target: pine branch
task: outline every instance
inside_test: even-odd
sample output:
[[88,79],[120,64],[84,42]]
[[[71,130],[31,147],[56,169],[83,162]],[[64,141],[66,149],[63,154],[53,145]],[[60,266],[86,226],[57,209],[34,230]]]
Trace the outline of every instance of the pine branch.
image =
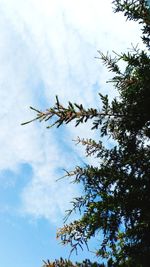
[[86,155],[87,157],[93,155],[103,149],[102,146],[102,142],[96,143],[94,140],[90,139],[84,139],[84,138],[82,139],[79,137],[78,136],[76,140],[72,140],[76,142],[76,144],[83,144],[81,145],[86,146],[85,152],[86,150]]
[[[105,117],[121,117],[124,115],[120,114],[114,114],[106,110],[103,111],[105,112],[99,112],[97,109],[93,108],[85,109],[82,104],[78,104],[69,102],[68,107],[63,107],[65,106],[61,105],[57,97],[56,98],[56,102],[54,106],[54,107],[48,109],[44,112],[31,107],[29,108],[31,109],[37,113],[37,117],[29,121],[23,123],[20,125],[25,125],[37,120],[41,122],[44,121],[49,121],[50,119],[54,119],[54,122],[49,126],[46,128],[50,128],[54,126],[59,127],[63,124],[67,124],[71,122],[71,121],[75,121],[75,126],[77,126],[82,123],[86,123],[87,121],[92,119],[94,118],[98,118],[98,119],[94,124],[94,125],[98,123],[99,123],[99,119],[101,119]],[[101,95],[100,94],[101,97],[103,102],[105,102],[105,97]],[[105,103],[108,107],[108,102],[107,104]]]

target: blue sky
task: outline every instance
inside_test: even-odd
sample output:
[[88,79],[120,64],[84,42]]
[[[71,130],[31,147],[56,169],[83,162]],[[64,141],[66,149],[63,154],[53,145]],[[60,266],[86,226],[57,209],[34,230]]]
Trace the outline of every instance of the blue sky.
[[[116,93],[104,82],[110,77],[108,73],[99,61],[95,59],[98,50],[105,52],[114,50],[118,52],[125,51],[131,47],[131,42],[135,44],[140,43],[139,34],[139,28],[136,23],[126,22],[122,14],[113,14],[110,0],[91,0],[78,0],[74,1],[66,0],[0,0],[0,123],[1,127],[0,138],[1,155],[0,162],[0,266],[27,267],[40,267],[43,259],[53,259],[61,256],[68,257],[69,249],[60,246],[56,238],[56,229],[62,225],[62,219],[66,211],[70,206],[69,202],[72,198],[80,194],[81,189],[64,180],[56,183],[56,179],[63,175],[62,169],[66,168],[70,170],[76,165],[88,160],[84,154],[84,150],[71,141],[77,137],[93,137],[97,134],[83,126],[75,129],[72,124],[61,129],[46,130],[45,125],[36,123],[24,127],[19,124],[35,116],[28,107],[46,108],[54,103],[55,95],[59,95],[61,101],[65,104],[69,100],[89,106],[99,105],[98,92],[107,93],[112,97]],[[93,259],[93,254],[88,255],[86,251],[73,258],[80,260],[88,256]],[[92,250],[96,245],[96,241],[91,241]]]

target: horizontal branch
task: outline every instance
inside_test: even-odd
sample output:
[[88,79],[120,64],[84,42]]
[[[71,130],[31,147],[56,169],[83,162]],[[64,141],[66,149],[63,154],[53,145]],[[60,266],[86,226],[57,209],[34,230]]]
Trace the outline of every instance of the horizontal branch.
[[100,112],[96,109],[92,108],[86,109],[81,105],[75,104],[77,103],[72,104],[70,101],[67,108],[66,108],[60,104],[57,97],[56,98],[56,105],[55,103],[54,107],[50,108],[43,112],[32,107],[30,107],[31,109],[37,113],[37,114],[36,118],[33,119],[23,123],[20,125],[24,125],[32,122],[36,120],[43,121],[47,121],[55,117],[56,117],[55,121],[50,126],[46,127],[49,128],[55,125],[58,127],[62,124],[64,123],[67,124],[70,122],[75,120],[76,122],[75,126],[78,126],[80,123],[87,122],[87,120],[91,119],[96,118],[102,119],[106,117],[122,117],[125,115],[121,114],[117,114],[109,112]]

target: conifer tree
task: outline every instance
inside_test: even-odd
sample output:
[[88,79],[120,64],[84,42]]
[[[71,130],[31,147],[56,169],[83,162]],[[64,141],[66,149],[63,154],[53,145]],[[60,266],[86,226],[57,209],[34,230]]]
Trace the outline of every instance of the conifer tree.
[[[115,74],[111,81],[110,86],[114,86],[117,89],[119,96],[110,101],[108,95],[99,94],[102,107],[100,109],[92,108],[87,109],[81,104],[69,102],[67,108],[62,105],[58,97],[54,106],[43,112],[34,108],[31,108],[38,114],[34,120],[45,121],[54,120],[50,127],[54,126],[59,127],[63,124],[67,124],[74,120],[76,126],[88,121],[92,121],[92,130],[100,130],[100,140],[98,141],[78,138],[78,142],[85,147],[86,154],[89,156],[95,156],[101,160],[98,167],[90,165],[75,167],[74,172],[67,172],[68,177],[73,176],[74,182],[83,185],[84,191],[83,195],[74,199],[72,210],[68,211],[68,216],[75,210],[81,211],[81,218],[63,226],[57,233],[63,244],[70,244],[73,249],[82,248],[83,244],[88,244],[88,240],[93,236],[102,233],[102,241],[97,250],[96,254],[107,262],[107,266],[124,266],[149,267],[150,249],[150,145],[149,141],[150,137],[150,58],[149,54],[150,46],[150,9],[147,1],[143,0],[115,0],[113,3],[115,12],[123,12],[127,19],[137,21],[142,25],[142,39],[145,46],[145,51],[134,46],[130,52],[119,54],[115,53],[113,59],[109,54],[105,55],[99,51],[99,56],[108,69]],[[116,141],[114,146],[110,148],[106,148],[103,139],[106,135]],[[123,72],[119,68],[119,61],[125,62],[126,66]],[[54,264],[45,266],[59,266]],[[63,266],[75,266],[73,265],[60,265]]]

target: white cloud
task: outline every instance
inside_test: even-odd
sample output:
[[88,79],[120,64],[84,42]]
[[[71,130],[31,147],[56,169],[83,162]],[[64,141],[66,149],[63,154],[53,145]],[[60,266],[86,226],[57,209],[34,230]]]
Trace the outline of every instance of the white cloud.
[[[99,90],[108,91],[108,85],[104,84],[107,79],[107,73],[97,60],[93,59],[97,54],[96,50],[99,49],[105,52],[109,50],[121,51],[129,47],[131,42],[135,43],[139,42],[138,35],[138,28],[136,24],[130,22],[126,22],[122,15],[112,14],[112,8],[108,0],[102,1],[96,0],[92,1],[46,0],[8,0],[10,1],[0,0],[0,8],[1,12],[0,21],[0,104],[1,111],[0,116],[1,123],[0,142],[2,156],[0,159],[0,170],[9,169],[16,171],[20,163],[27,162],[32,166],[33,172],[33,177],[29,184],[23,189],[22,198],[22,205],[23,211],[37,217],[42,216],[52,221],[56,221],[66,208],[67,204],[73,195],[77,193],[77,189],[65,183],[55,183],[57,170],[58,168],[71,167],[77,156],[72,153],[72,144],[68,143],[68,139],[74,139],[78,134],[90,136],[90,134],[85,127],[81,127],[80,130],[67,127],[62,139],[59,135],[60,131],[53,130],[47,131],[41,126],[34,124],[24,127],[19,126],[21,122],[31,118],[33,114],[28,111],[28,106],[32,105],[38,107],[50,104],[54,101],[54,97],[57,93],[63,102],[67,102],[69,99],[76,102],[83,102],[86,106],[94,105],[95,101],[95,96]],[[81,150],[77,151],[81,156]]]

